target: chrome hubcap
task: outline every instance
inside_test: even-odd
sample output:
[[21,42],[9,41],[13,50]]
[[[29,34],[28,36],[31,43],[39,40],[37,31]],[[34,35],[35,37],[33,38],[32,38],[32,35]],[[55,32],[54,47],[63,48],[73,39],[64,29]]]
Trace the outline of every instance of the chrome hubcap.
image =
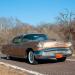
[[34,61],[34,55],[32,51],[30,51],[28,57],[30,63],[33,63]]

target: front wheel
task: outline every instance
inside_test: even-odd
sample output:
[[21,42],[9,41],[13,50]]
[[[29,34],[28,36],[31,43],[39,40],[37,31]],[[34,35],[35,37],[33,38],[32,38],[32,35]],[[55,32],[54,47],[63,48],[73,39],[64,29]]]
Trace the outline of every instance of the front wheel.
[[66,59],[66,57],[61,57],[63,58],[57,58],[57,61],[62,62],[64,62]]
[[34,53],[33,51],[29,51],[27,57],[28,62],[31,64],[37,64],[37,62],[35,58]]

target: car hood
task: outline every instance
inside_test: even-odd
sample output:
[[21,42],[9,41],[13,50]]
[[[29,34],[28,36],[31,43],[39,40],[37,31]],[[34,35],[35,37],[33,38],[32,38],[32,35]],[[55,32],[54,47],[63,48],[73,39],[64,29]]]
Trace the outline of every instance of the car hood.
[[48,40],[44,41],[40,41],[40,45],[41,43],[44,48],[57,47],[70,47],[72,45],[71,42],[67,42],[59,41],[53,41]]

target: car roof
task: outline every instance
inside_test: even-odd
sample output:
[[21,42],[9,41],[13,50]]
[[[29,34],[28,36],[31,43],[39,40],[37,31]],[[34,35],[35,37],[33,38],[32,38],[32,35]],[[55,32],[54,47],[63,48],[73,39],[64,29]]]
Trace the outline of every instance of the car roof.
[[27,34],[22,34],[15,37],[14,38],[22,37],[26,35],[46,35],[42,33],[29,33]]
[[23,36],[26,35],[32,35],[30,34],[35,35],[39,35],[37,34],[42,35],[46,35],[42,33],[29,33],[27,34],[23,34]]

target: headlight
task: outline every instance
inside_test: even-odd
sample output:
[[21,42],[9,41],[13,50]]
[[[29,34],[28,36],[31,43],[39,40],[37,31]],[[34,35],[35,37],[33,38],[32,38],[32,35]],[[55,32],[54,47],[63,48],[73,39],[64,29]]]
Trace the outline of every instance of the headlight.
[[69,43],[67,44],[69,47],[73,45],[72,44],[71,42],[67,42]]

